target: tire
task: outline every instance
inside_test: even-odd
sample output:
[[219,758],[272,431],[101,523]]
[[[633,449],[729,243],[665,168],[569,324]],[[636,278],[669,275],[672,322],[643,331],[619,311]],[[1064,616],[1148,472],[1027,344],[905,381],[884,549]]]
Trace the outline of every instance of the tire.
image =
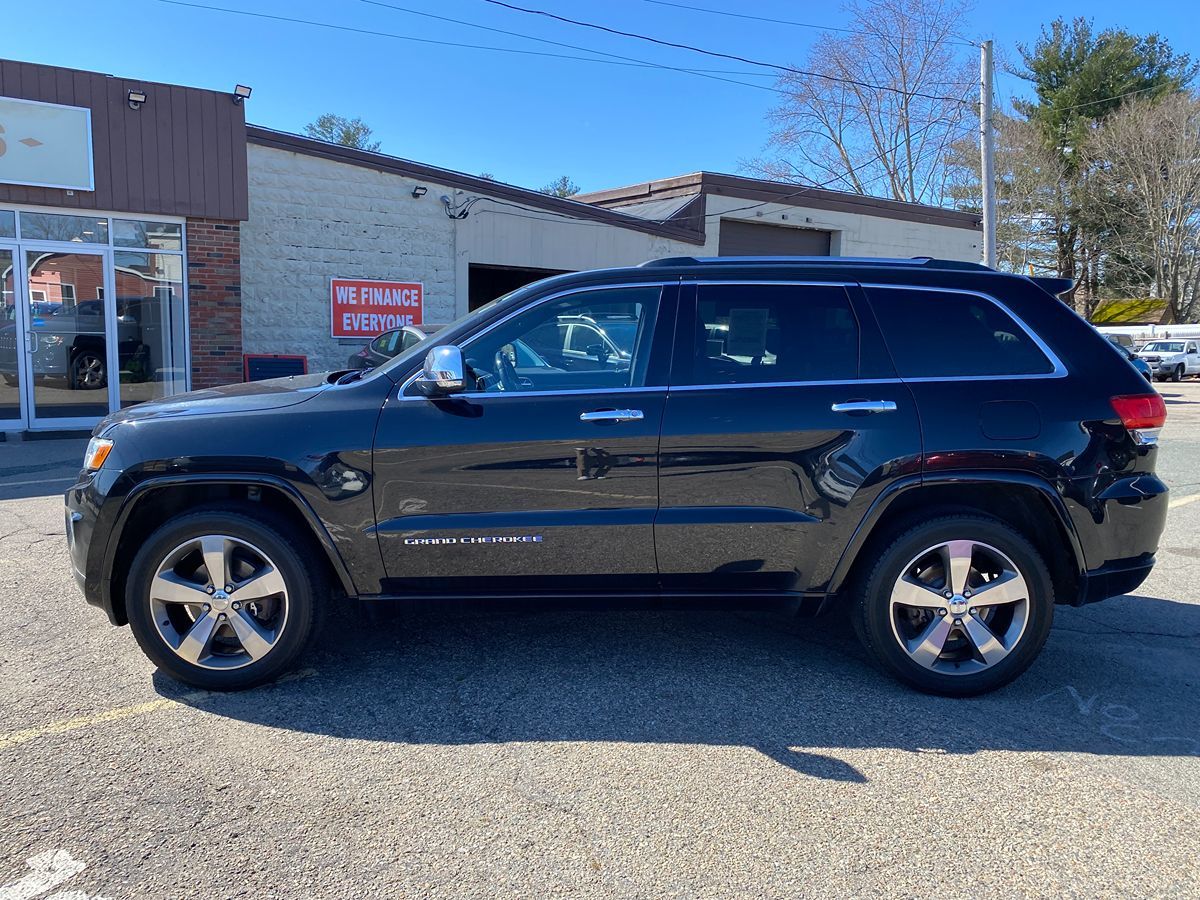
[[[852,613],[855,630],[868,651],[886,671],[920,691],[954,697],[980,695],[1010,682],[1030,667],[1047,639],[1053,619],[1054,593],[1047,566],[1033,545],[1020,533],[994,518],[972,515],[953,515],[926,521],[895,534],[860,583]],[[969,560],[964,589],[959,577],[958,593],[946,600],[942,580],[950,558],[953,572],[963,573],[962,558]],[[991,589],[997,603],[981,603]]]
[[101,354],[96,351],[86,349],[78,352],[71,360],[70,373],[70,388],[78,390],[97,390],[107,387],[107,376],[105,360]]
[[1181,382],[1184,376],[1185,369],[1183,365],[1178,365],[1171,371],[1170,380],[1175,383]]
[[[273,680],[290,668],[318,630],[318,620],[330,594],[323,570],[313,562],[315,554],[301,554],[305,544],[287,522],[265,510],[247,506],[202,509],[167,521],[148,538],[131,564],[125,603],[131,629],[142,651],[163,671],[180,682],[210,690],[239,690]],[[232,583],[208,591],[206,550],[215,570],[223,556],[224,576]]]

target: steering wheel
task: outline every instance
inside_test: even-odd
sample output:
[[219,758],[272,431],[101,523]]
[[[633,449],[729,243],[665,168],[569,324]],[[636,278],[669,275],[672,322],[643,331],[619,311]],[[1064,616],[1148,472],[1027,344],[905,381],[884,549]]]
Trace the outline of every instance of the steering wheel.
[[496,352],[494,360],[496,374],[498,379],[497,388],[502,391],[518,391],[522,388],[514,366],[507,353],[501,349]]

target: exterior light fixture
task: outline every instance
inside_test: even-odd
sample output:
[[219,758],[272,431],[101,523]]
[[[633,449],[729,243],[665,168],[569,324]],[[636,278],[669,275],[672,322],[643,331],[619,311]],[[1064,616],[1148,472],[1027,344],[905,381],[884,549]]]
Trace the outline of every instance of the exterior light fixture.
[[236,104],[240,104],[251,97],[252,87],[239,84],[235,86],[233,93],[233,102]]
[[428,191],[427,187],[418,185],[413,188],[412,192],[412,196],[414,199],[422,197],[427,194]]
[[127,93],[127,99],[129,107],[134,110],[139,109],[147,100],[147,96],[145,92],[140,90],[129,90]]

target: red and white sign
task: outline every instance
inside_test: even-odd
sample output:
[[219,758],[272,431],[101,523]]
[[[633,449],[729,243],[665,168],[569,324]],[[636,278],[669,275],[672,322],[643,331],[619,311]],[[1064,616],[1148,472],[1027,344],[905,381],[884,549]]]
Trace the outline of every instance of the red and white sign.
[[331,335],[336,338],[373,338],[383,332],[407,325],[421,325],[423,321],[423,284],[417,283],[338,278],[331,278]]

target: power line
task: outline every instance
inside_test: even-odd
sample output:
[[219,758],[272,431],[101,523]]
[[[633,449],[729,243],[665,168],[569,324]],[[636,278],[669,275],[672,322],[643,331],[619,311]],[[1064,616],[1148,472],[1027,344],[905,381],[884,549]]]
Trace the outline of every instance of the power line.
[[779,94],[786,95],[786,92],[764,85],[751,84],[703,71],[673,66],[607,52],[480,24],[475,22],[452,18],[375,0],[358,0],[363,3],[409,14],[524,39],[594,54],[630,62],[634,62],[660,69],[684,73]]
[[790,97],[791,92],[763,85],[752,84],[718,76],[724,74],[758,77],[772,77],[769,73],[689,68],[666,65],[502,30],[377,2],[373,4],[400,11],[493,31],[612,58],[604,59],[506,47],[446,41],[294,17],[204,4],[182,0],[153,0],[156,2],[185,8],[302,25],[355,34],[458,49],[479,50],[561,60],[661,70],[712,78],[727,83]]
[[[154,0],[160,3],[187,8],[303,25],[363,35],[445,47],[486,51],[637,68],[661,68],[654,63],[605,59],[514,48],[437,40],[300,18],[239,9],[208,5],[180,0]],[[707,72],[755,77],[762,77],[766,73],[743,71],[695,69],[679,69],[683,72]],[[746,83],[746,87],[761,87]]]
[[1159,90],[1165,85],[1157,85],[1130,91],[1120,94],[1070,106],[1062,107],[1052,108],[1048,111],[1055,112],[1062,112],[1105,103],[1110,101],[1153,91]]
[[[879,37],[878,33],[869,31],[766,17],[696,6],[664,0],[641,0],[644,2],[656,5],[681,9],[701,13],[790,26],[857,35]],[[969,47],[977,47],[977,44],[964,40],[947,40],[943,42]],[[937,39],[926,39],[931,43]]]
[[[662,46],[688,51],[716,58],[727,59],[776,70],[785,74],[799,74],[868,89],[903,94],[907,96],[956,103],[967,103],[962,97],[940,96],[917,91],[913,91],[815,72],[741,56],[702,48],[687,44],[666,40],[635,32],[624,31],[595,23],[568,18],[547,11],[522,7],[499,0],[482,0],[486,3],[521,13],[549,18],[563,23],[647,42]],[[360,0],[364,2],[385,5],[374,0]]]

